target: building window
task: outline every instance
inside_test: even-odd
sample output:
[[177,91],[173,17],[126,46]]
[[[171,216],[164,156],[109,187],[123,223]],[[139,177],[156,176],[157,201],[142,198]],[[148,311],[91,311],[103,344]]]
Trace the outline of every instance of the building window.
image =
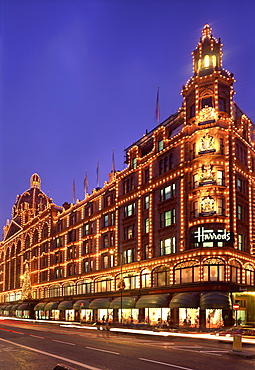
[[145,246],[144,244],[143,251],[143,259],[148,259],[149,257],[149,246],[147,243]]
[[180,284],[191,283],[199,281],[199,265],[195,262],[185,262],[180,264],[179,264],[175,267],[174,272],[174,278],[175,284]]
[[208,107],[212,107],[212,97],[208,97],[206,98],[202,98],[202,108]]
[[176,187],[175,183],[172,183],[172,184],[168,186],[163,188],[164,189],[160,189],[160,201],[162,201],[172,198],[170,197],[174,197],[176,193]]
[[123,184],[123,193],[125,194],[129,192],[134,189],[134,181],[133,177],[130,177],[130,178],[124,181]]
[[244,219],[243,218],[243,207],[241,205],[237,205],[237,218],[240,220]]
[[123,251],[123,264],[126,264],[134,262],[134,249],[132,248],[130,249],[126,249],[128,250]]
[[159,173],[160,175],[164,173],[164,164],[163,159],[160,159],[159,164]]
[[144,170],[144,181],[145,183],[149,182],[150,177],[149,174],[149,168],[148,168]]
[[87,259],[83,261],[83,269],[84,273],[89,272],[93,270],[93,260],[87,260]]
[[112,280],[110,279],[104,279],[106,280],[102,280],[96,281],[95,285],[96,283],[95,289],[96,287],[96,292],[103,292],[112,291],[112,285],[113,287]]
[[149,233],[149,218],[146,218],[144,221],[144,231],[145,233]]
[[102,247],[104,248],[108,248],[109,245],[108,240],[108,234],[104,234],[102,237],[103,244]]
[[74,225],[76,222],[76,212],[73,212],[70,216],[69,221],[70,225]]
[[141,273],[140,280],[141,278],[141,288],[145,288],[150,286],[150,272],[147,270],[143,270]]
[[128,274],[130,275],[124,276],[125,289],[138,289],[138,275]]
[[220,112],[226,112],[226,100],[223,98],[219,97],[218,103],[218,107]]
[[132,158],[131,162],[132,164],[131,163],[131,168],[134,169],[137,167],[137,159],[136,158]]
[[134,213],[135,215],[135,203],[132,203],[124,207],[124,217],[128,217],[133,215]]
[[223,261],[215,258],[216,259],[210,259],[205,262],[204,267],[204,271],[203,280],[206,281],[224,281],[225,279],[225,266]]
[[87,223],[83,225],[83,236],[89,235],[89,224]]
[[134,238],[135,234],[134,236],[134,225],[129,225],[131,226],[124,227],[124,239],[127,240],[133,238]]
[[156,268],[153,272],[153,286],[165,286],[170,284],[170,272],[168,267],[164,266]]
[[174,208],[171,210],[169,210],[165,212],[160,214],[160,227],[166,227],[176,223],[176,209]]
[[238,234],[237,243],[238,241],[238,250],[243,251],[245,251],[246,247],[246,240],[245,235],[241,234]]
[[145,210],[149,209],[149,195],[148,195],[144,197],[144,208]]
[[91,281],[89,280],[82,280],[77,283],[77,294],[79,295],[83,294],[87,294],[91,293]]
[[224,186],[224,171],[219,170],[218,172],[217,170],[217,185],[222,186]]
[[109,218],[108,214],[107,214],[103,216],[104,222],[104,227],[108,227],[109,225]]
[[190,107],[190,118],[196,117],[195,116],[195,104],[192,104]]
[[160,241],[160,254],[161,256],[166,255],[168,255],[176,252],[176,239],[175,237],[171,237]]
[[224,199],[220,199],[222,198],[218,199],[218,215],[224,215],[224,209],[223,207],[224,203]]
[[246,265],[244,272],[245,270],[245,284],[248,285],[254,285],[254,268],[253,270],[252,266],[248,265],[247,267]]
[[162,151],[164,147],[163,142],[163,140],[159,140],[161,141],[158,141],[158,152]]

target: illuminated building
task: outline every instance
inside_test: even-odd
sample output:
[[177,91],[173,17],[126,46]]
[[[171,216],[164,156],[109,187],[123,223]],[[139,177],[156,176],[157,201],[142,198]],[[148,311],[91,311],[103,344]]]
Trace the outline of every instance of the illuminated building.
[[178,111],[126,149],[126,169],[120,172],[113,172],[102,188],[97,188],[83,200],[70,205],[66,203],[61,207],[57,206],[40,190],[40,177],[35,173],[31,179],[30,189],[18,197],[13,209],[12,219],[4,229],[4,236],[0,249],[0,307],[2,314],[60,320],[81,320],[90,322],[108,317],[112,321],[120,320],[120,311],[124,321],[157,323],[159,318],[173,325],[185,325],[214,327],[233,324],[232,304],[237,302],[241,306],[236,316],[244,323],[255,323],[254,276],[255,265],[253,232],[255,223],[254,204],[255,200],[254,177],[255,156],[252,123],[234,101],[234,75],[222,68],[222,43],[213,37],[209,25],[205,25],[199,43],[193,54],[193,75],[182,89],[183,105]]

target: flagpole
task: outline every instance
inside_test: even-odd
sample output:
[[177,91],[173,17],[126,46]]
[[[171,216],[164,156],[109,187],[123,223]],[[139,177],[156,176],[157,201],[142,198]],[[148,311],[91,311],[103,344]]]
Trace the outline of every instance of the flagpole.
[[98,158],[97,171],[97,188],[101,187],[100,186],[100,162]]
[[112,150],[112,169],[113,175],[116,171],[115,170],[115,164],[114,151],[114,147]]
[[158,124],[160,121],[160,99],[159,90],[160,88],[158,87],[157,93],[156,104],[156,108],[155,117],[157,121]]
[[75,194],[75,178],[73,178],[72,191],[72,196],[73,204],[75,204],[76,195]]

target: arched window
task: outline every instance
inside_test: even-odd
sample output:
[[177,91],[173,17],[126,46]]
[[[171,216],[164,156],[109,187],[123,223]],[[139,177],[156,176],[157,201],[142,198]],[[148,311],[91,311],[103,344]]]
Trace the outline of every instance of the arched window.
[[225,279],[225,264],[223,260],[216,258],[212,258],[207,260],[204,262],[204,271],[203,280],[206,281],[224,281]]
[[244,269],[245,273],[245,284],[250,285],[254,285],[254,268],[250,265],[246,265]]
[[174,280],[175,284],[180,284],[191,283],[199,281],[199,270],[200,266],[198,262],[196,261],[187,261],[189,262],[184,262],[177,265],[176,266],[174,270]]
[[7,261],[10,257],[10,249],[8,248],[6,252],[6,256],[5,258]]
[[16,253],[17,256],[21,251],[21,241],[19,240],[17,244]]
[[241,265],[238,261],[234,260],[230,260],[232,261],[229,261],[230,273],[230,281],[234,283],[240,283],[241,277]]
[[155,268],[155,270],[153,272],[153,286],[164,286],[169,285],[170,281],[170,270],[168,266],[162,266]]
[[36,230],[33,235],[33,244],[37,244],[38,242],[39,237],[38,236],[38,230]]
[[92,284],[91,280],[81,280],[77,282],[77,292],[78,296],[80,294],[87,294],[91,293],[91,288]]
[[11,257],[14,257],[15,253],[15,246],[13,243],[11,250]]
[[125,289],[138,289],[138,277],[137,273],[130,273],[123,276],[123,277],[125,285]]
[[46,223],[43,227],[42,232],[42,239],[44,239],[48,237],[48,226]]
[[74,294],[74,283],[72,282],[67,282],[69,283],[65,283],[63,286],[63,296],[75,295]]
[[209,55],[205,55],[204,58],[204,68],[208,68],[210,65],[210,59]]
[[28,235],[25,240],[25,249],[28,249],[30,246],[30,238]]
[[212,55],[212,64],[215,68],[217,62],[216,57],[216,55]]
[[55,286],[51,286],[49,291],[50,297],[59,297],[60,295],[60,286],[58,285],[53,285]]
[[150,271],[146,269],[143,270],[142,270],[140,278],[141,284],[140,283],[141,287],[142,288],[150,287]]
[[103,292],[112,291],[113,289],[113,282],[112,278],[106,277],[103,278],[96,281],[95,282],[95,291],[98,292]]

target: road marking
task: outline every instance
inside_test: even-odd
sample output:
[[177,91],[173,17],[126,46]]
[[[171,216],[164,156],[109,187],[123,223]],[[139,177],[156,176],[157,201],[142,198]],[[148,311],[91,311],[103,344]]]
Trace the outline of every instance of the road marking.
[[55,340],[53,339],[54,342],[63,343],[63,344],[67,344],[75,346],[75,344],[73,343],[63,341],[57,340]]
[[172,367],[173,367],[185,370],[195,370],[193,369],[184,367],[176,365],[171,364],[158,361],[148,359],[142,358],[138,358],[141,360],[154,363],[167,366]]
[[15,343],[4,339],[0,338],[0,340],[26,349],[32,351],[51,357],[53,357],[59,359],[63,361],[67,361],[68,362],[79,366],[85,368],[92,370],[103,370],[99,368],[98,368],[76,361],[60,356],[56,355],[46,352],[30,347]]
[[32,337],[43,339],[44,339],[44,337],[35,335],[29,335]]
[[100,349],[92,347],[86,347],[87,349],[96,350],[97,351],[109,353],[118,355],[121,354],[116,352]]

